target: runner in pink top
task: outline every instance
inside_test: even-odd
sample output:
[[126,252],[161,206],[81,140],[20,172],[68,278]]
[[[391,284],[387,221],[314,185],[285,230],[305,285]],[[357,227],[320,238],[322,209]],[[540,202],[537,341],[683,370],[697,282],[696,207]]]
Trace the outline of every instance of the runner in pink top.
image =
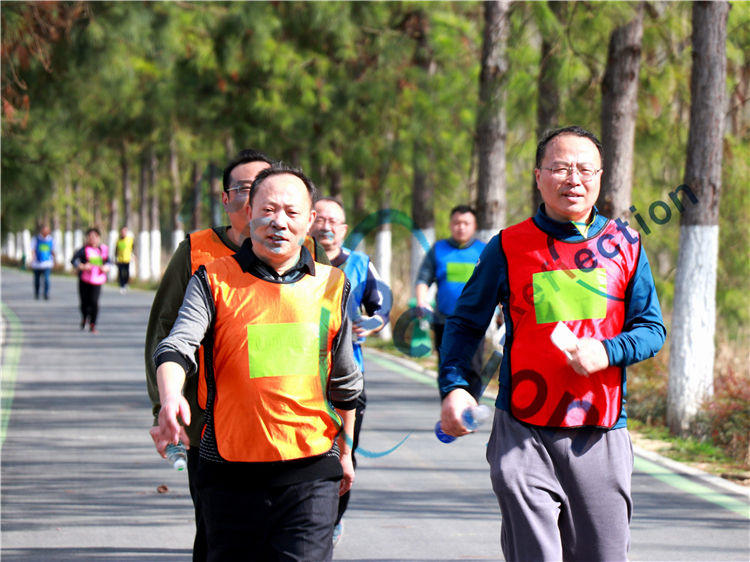
[[90,228],[86,233],[86,245],[75,252],[71,262],[79,273],[79,287],[80,305],[82,317],[80,327],[84,330],[88,319],[91,333],[97,333],[96,324],[98,313],[98,302],[102,285],[106,282],[109,265],[108,247],[100,242],[100,231],[96,228]]

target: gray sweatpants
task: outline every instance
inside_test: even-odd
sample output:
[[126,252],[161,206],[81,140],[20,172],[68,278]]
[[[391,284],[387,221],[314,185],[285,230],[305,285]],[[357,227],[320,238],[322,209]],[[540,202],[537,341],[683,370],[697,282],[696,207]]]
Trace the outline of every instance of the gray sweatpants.
[[630,541],[629,525],[632,513],[631,480],[633,465],[633,449],[627,429],[606,430],[588,429],[541,429],[522,424],[505,411],[497,409],[487,451],[492,483],[502,513],[501,544],[506,561],[547,561],[618,562],[626,560]]

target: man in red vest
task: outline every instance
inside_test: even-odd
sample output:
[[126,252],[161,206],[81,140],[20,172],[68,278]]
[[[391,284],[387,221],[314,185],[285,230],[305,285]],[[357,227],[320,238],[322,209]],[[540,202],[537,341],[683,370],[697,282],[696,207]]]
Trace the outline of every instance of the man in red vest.
[[507,328],[493,428],[487,451],[493,485],[502,513],[501,545],[506,560],[589,560],[626,561],[630,540],[632,448],[626,427],[625,400],[626,366],[656,355],[664,341],[666,333],[648,261],[638,234],[620,220],[612,221],[600,215],[595,207],[603,171],[601,142],[591,133],[577,126],[548,131],[537,147],[535,177],[544,202],[534,217],[502,230],[488,244],[447,325],[439,381],[442,402],[441,423],[443,431],[456,437],[468,433],[461,420],[463,409],[476,405],[480,385],[467,366],[491,319],[496,303],[501,305]]
[[342,270],[315,262],[304,241],[315,216],[312,206],[316,188],[299,170],[275,165],[258,173],[248,192],[249,235],[237,253],[201,266],[190,280],[180,312],[168,337],[158,345],[154,354],[161,407],[158,418],[158,437],[176,444],[181,437],[181,423],[190,425],[191,407],[181,392],[186,378],[197,376],[196,350],[203,344],[207,390],[205,423],[201,434],[196,484],[199,490],[201,515],[206,527],[208,560],[330,560],[339,495],[348,492],[354,479],[351,444],[354,425],[354,409],[362,387],[362,376],[352,356],[351,325],[346,313],[350,287]]

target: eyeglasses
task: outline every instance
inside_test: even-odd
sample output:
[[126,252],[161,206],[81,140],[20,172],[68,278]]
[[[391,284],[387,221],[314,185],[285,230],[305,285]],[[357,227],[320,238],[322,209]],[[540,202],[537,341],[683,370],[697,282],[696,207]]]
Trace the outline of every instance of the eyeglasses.
[[576,171],[582,180],[588,180],[594,177],[602,168],[597,169],[589,164],[560,164],[550,168],[541,168],[551,172],[553,177],[557,179],[565,179]]
[[343,221],[339,221],[335,219],[318,215],[314,220],[314,224],[319,225],[325,225],[327,222],[330,226],[334,228],[343,224]]
[[237,191],[239,195],[240,194],[247,195],[249,194],[251,190],[251,186],[249,185],[233,185],[235,186],[231,186],[225,190],[228,193],[232,191]]

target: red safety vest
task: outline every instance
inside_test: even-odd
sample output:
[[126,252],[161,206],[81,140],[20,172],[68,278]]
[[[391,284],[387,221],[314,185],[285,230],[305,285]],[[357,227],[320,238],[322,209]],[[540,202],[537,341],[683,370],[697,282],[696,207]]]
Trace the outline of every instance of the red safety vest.
[[501,231],[501,244],[507,258],[513,338],[510,353],[511,389],[511,413],[522,422],[545,427],[612,427],[620,417],[623,395],[623,369],[614,365],[589,376],[579,375],[567,363],[566,356],[551,343],[550,335],[558,322],[563,321],[578,338],[591,337],[601,340],[614,337],[623,331],[626,289],[635,271],[640,249],[640,241],[634,231],[627,229],[634,243],[628,240],[611,220],[598,235],[580,242],[565,242],[551,238],[529,219]]
[[322,454],[330,450],[341,426],[341,421],[327,399],[333,342],[342,325],[342,303],[346,278],[338,268],[317,264],[315,275],[306,275],[294,283],[282,284],[263,280],[243,271],[234,257],[214,261],[205,268],[215,307],[215,315],[206,364],[208,383],[207,421],[201,446],[201,454],[219,460],[234,462],[266,462],[304,458]]

